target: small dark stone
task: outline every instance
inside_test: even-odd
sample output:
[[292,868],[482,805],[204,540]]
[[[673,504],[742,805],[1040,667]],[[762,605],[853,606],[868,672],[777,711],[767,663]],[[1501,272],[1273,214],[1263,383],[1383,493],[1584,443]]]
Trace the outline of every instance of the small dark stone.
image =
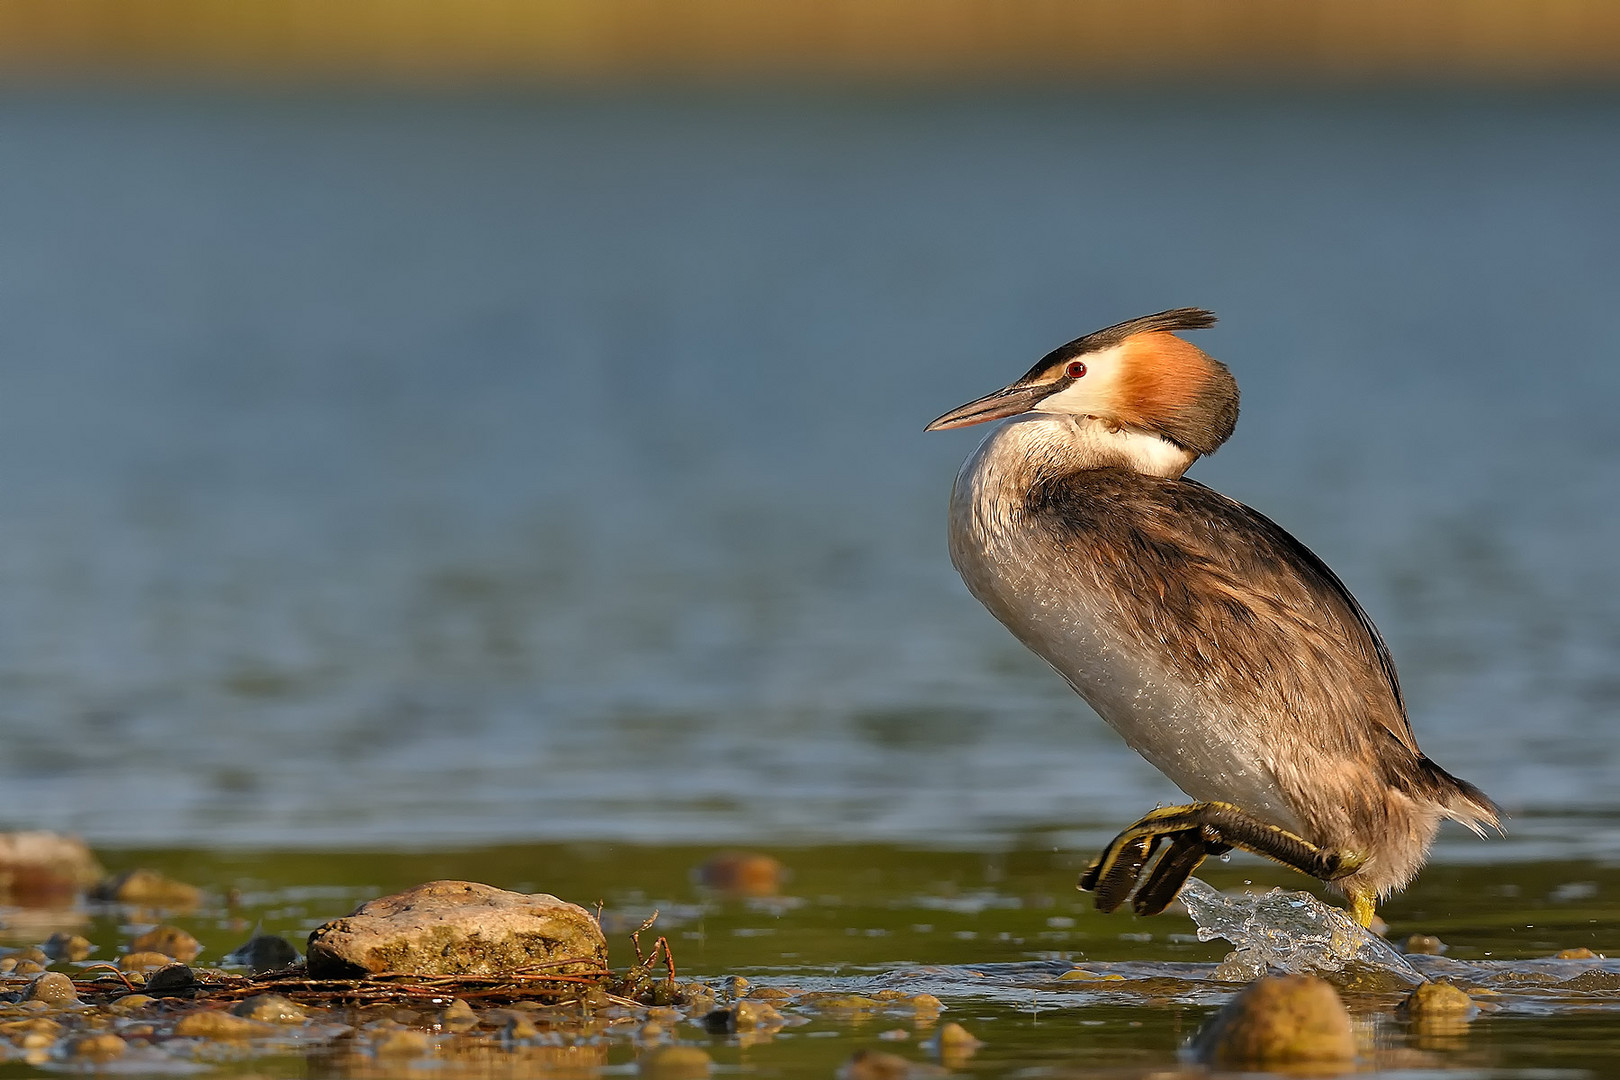
[[189,996],[197,991],[198,985],[193,970],[183,963],[173,963],[159,969],[148,976],[145,986],[146,992],[153,996]]
[[284,938],[276,935],[256,935],[248,941],[234,950],[225,957],[225,962],[247,966],[254,973],[279,970],[295,964],[300,959],[296,948]]

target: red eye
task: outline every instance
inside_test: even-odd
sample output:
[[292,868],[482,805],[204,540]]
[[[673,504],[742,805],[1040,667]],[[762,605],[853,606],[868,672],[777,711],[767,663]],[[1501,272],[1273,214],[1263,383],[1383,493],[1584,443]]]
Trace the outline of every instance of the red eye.
[[1087,370],[1086,365],[1079,360],[1069,361],[1065,368],[1065,375],[1071,379],[1077,379],[1084,376]]

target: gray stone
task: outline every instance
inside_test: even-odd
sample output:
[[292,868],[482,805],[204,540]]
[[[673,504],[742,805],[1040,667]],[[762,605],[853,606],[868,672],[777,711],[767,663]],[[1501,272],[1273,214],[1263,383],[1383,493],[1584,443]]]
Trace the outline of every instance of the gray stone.
[[525,895],[465,881],[436,881],[366,903],[349,916],[324,924],[310,935],[307,950],[308,973],[312,978],[358,978],[384,973],[431,975],[495,975],[530,969],[552,974],[594,974],[606,968],[607,947],[599,925],[586,909],[545,894]]

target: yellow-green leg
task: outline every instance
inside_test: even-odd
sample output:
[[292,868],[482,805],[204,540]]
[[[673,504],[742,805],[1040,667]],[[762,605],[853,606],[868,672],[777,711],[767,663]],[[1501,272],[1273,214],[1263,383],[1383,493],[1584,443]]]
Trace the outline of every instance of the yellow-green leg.
[[[1206,855],[1223,853],[1235,847],[1267,857],[1327,882],[1353,873],[1362,859],[1345,853],[1327,851],[1288,831],[1264,822],[1230,803],[1208,802],[1155,809],[1114,838],[1080,879],[1079,889],[1096,892],[1096,907],[1106,913],[1115,909],[1128,897],[1161,842],[1168,840],[1171,846],[1136,894],[1132,907],[1140,915],[1156,914],[1165,908]],[[1363,902],[1369,924],[1372,910],[1370,897],[1363,899],[1352,910],[1360,921]]]
[[1358,925],[1365,929],[1370,929],[1375,915],[1375,903],[1373,895],[1361,890],[1350,895],[1351,916]]

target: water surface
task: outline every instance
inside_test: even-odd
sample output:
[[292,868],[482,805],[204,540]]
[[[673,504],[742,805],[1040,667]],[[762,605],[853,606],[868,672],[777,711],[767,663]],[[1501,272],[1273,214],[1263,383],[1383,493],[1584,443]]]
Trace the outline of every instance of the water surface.
[[1425,749],[1499,798],[1514,816],[1511,842],[1447,841],[1444,859],[1611,857],[1620,849],[1617,708],[1620,332],[1610,309],[1620,290],[1620,100],[1610,96],[701,96],[222,99],[87,93],[12,97],[0,106],[0,764],[8,825],[76,829],[102,844],[367,848],[546,839],[839,841],[1011,845],[1036,832],[1075,852],[1174,793],[965,595],[945,557],[943,500],[975,433],[921,434],[930,417],[1012,379],[1053,344],[1119,319],[1184,303],[1216,308],[1224,321],[1198,340],[1233,366],[1245,393],[1236,439],[1194,474],[1284,522],[1339,570],[1391,639]]

